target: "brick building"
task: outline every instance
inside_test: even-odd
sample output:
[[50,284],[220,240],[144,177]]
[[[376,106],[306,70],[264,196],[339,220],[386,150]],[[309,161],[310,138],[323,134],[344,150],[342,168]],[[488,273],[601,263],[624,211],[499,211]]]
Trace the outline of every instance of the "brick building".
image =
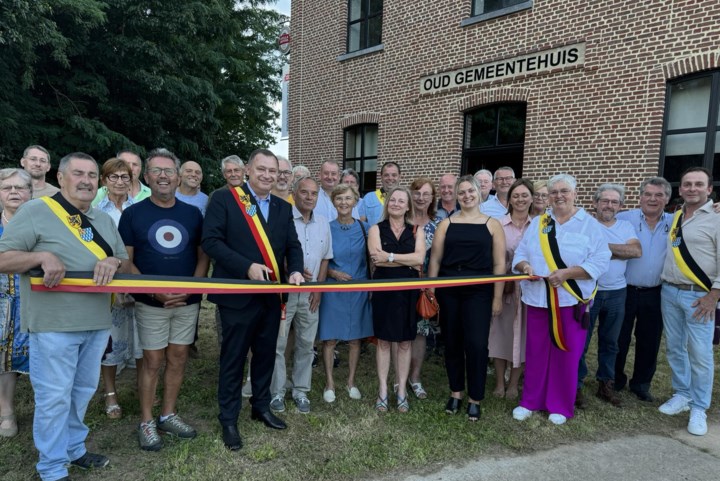
[[720,6],[719,0],[432,0],[293,0],[291,10],[293,44],[289,101],[290,159],[316,169],[323,160],[338,160],[362,173],[363,190],[374,190],[379,167],[386,161],[400,162],[406,183],[420,174],[438,178],[443,172],[472,173],[482,167],[492,170],[501,165],[513,165],[517,177],[544,178],[562,171],[578,176],[581,199],[586,202],[599,183],[610,180],[627,184],[634,204],[634,189],[644,177],[661,174],[676,185],[681,171],[689,165],[704,165],[714,172],[716,193],[720,188]]

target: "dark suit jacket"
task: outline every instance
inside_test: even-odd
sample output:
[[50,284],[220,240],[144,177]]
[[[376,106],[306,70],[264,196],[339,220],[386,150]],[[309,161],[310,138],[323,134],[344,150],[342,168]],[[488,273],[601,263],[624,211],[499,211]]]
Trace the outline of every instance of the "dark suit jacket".
[[[203,228],[202,248],[215,262],[212,278],[248,279],[247,272],[252,263],[265,263],[244,216],[230,189],[218,189],[213,194],[207,207]],[[291,205],[279,198],[271,195],[269,215],[266,231],[276,258],[281,273],[276,273],[282,282],[287,282],[287,272],[303,272],[304,268],[302,248],[293,222]],[[241,310],[252,301],[254,295],[210,294],[208,300],[220,305]],[[256,215],[261,215],[258,206]]]

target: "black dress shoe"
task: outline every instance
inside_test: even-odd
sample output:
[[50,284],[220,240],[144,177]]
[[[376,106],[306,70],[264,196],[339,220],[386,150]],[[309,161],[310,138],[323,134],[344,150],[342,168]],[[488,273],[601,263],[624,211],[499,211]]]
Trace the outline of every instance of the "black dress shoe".
[[446,404],[445,411],[447,414],[456,414],[459,410],[461,406],[462,402],[462,400],[457,398],[451,397],[450,397],[447,402]]
[[651,395],[649,391],[641,390],[631,390],[637,397],[640,400],[646,402],[654,402],[655,400],[653,396]]
[[251,414],[251,419],[263,422],[267,427],[280,430],[287,429],[287,424],[279,418],[269,411],[263,412],[259,412],[253,410]]
[[481,415],[481,409],[479,403],[471,403],[469,402],[467,406],[467,412],[468,420],[472,422],[478,421]]
[[242,447],[242,440],[236,426],[222,426],[222,433],[223,441],[225,445],[229,450],[234,451],[240,450]]

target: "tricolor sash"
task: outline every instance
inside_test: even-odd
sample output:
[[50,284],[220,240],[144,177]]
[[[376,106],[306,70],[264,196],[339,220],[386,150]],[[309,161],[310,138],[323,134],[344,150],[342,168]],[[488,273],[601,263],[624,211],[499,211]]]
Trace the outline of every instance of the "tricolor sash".
[[254,239],[263,258],[265,265],[271,267],[270,279],[274,282],[279,282],[280,276],[280,272],[274,252],[266,232],[267,228],[266,222],[259,213],[259,208],[253,196],[245,191],[242,187],[235,187],[230,189],[248,225]]
[[[562,259],[556,237],[556,227],[554,219],[547,213],[541,216],[539,224],[539,234],[541,249],[545,260],[551,271],[568,268]],[[546,292],[547,296],[551,338],[554,345],[558,348],[564,351],[568,350],[564,336],[560,319],[560,309],[559,300],[556,288],[550,285],[549,281],[545,277]],[[574,297],[580,302],[587,305],[592,299],[597,291],[597,285],[589,298],[584,299],[580,288],[575,279],[569,279],[563,282],[563,287]]]
[[384,205],[385,204],[385,200],[386,194],[381,190],[383,189],[376,189],[375,194],[379,201],[381,205]]
[[85,215],[81,211],[71,204],[63,197],[60,192],[51,197],[45,196],[40,198],[79,241],[84,246],[100,260],[113,255],[112,249]]
[[683,215],[682,210],[678,210],[674,216],[670,237],[672,252],[677,265],[682,274],[700,287],[709,292],[712,286],[712,282],[706,273],[701,269],[692,256],[687,247],[682,235],[682,221]]

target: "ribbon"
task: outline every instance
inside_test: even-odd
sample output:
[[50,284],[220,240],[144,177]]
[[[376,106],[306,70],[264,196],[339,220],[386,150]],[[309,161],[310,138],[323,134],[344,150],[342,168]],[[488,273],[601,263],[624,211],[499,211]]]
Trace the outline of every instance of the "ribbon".
[[413,278],[388,280],[368,280],[341,282],[310,282],[299,285],[279,284],[263,281],[172,276],[160,276],[129,274],[116,274],[113,280],[107,286],[99,286],[93,283],[93,272],[68,272],[58,286],[49,289],[43,285],[43,277],[41,271],[31,271],[29,274],[32,291],[99,293],[117,292],[126,293],[177,293],[200,294],[267,294],[313,292],[391,291],[430,288],[456,287],[470,285],[523,280],[536,278],[525,275],[475,276],[430,278]]

